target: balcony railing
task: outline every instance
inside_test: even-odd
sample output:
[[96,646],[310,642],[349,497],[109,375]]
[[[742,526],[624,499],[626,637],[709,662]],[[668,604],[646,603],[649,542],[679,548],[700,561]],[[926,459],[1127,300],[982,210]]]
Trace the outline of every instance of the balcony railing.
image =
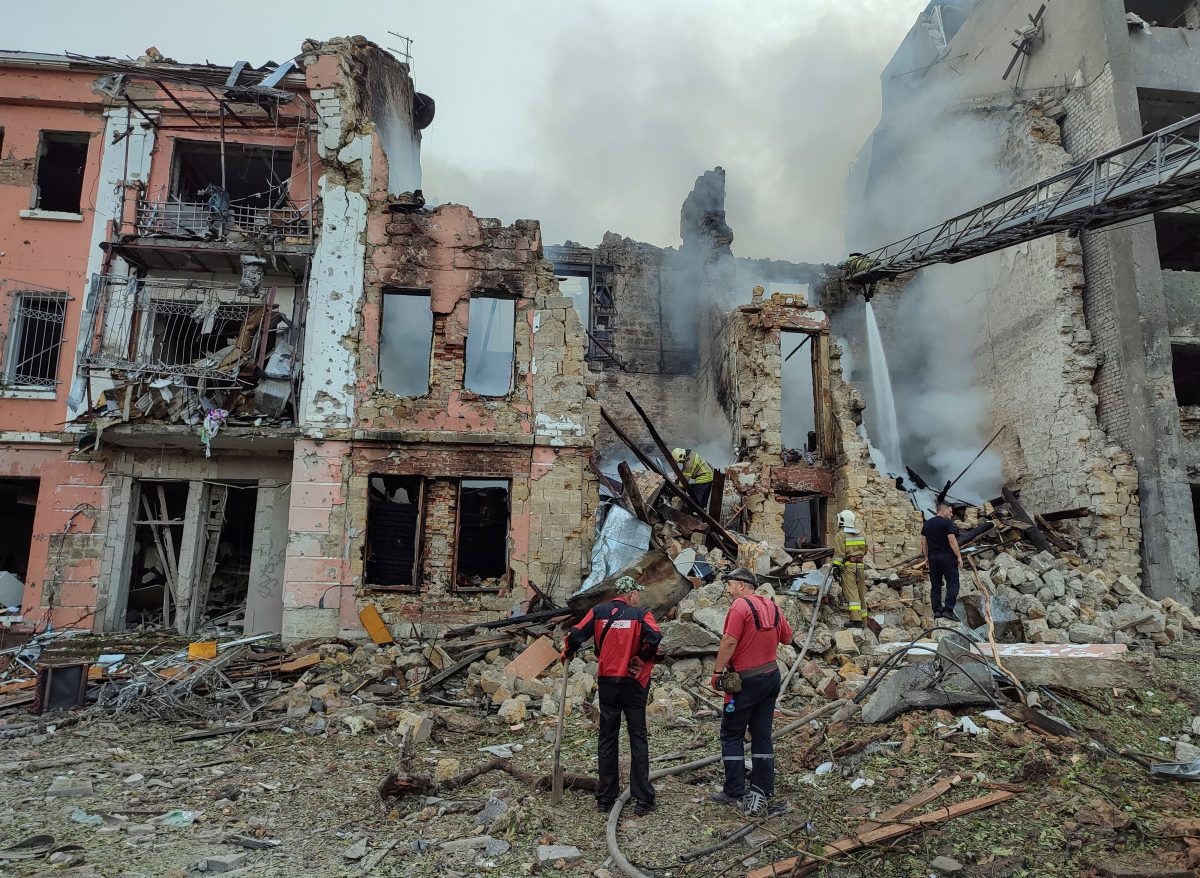
[[152,200],[140,199],[137,204],[136,225],[138,234],[145,236],[155,235],[213,240],[224,240],[230,232],[238,232],[255,239],[303,238],[306,242],[312,237],[308,205],[298,206],[288,205],[273,208],[251,207],[233,204],[220,211],[215,210],[205,202],[185,202],[173,199]]
[[264,315],[273,310],[274,289],[248,292],[237,284],[181,278],[133,278],[104,276],[95,279],[99,290],[94,307],[99,329],[82,364],[92,371],[118,370],[145,378],[177,376],[204,379],[208,388],[237,386],[239,374],[246,365],[263,359],[273,347],[273,315],[267,322],[264,338]]

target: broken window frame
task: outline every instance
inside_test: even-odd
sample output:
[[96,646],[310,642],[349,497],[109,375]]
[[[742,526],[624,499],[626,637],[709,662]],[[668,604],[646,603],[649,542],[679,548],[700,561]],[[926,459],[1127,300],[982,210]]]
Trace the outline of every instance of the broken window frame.
[[[379,323],[379,339],[377,347],[377,359],[378,367],[377,386],[381,390],[399,398],[421,398],[429,395],[432,388],[432,358],[434,327],[434,319],[431,300],[431,291],[427,289],[384,286],[381,292]],[[428,313],[428,324],[426,337],[424,387],[419,393],[398,392],[385,384],[384,349],[388,337],[387,326],[388,302],[401,299],[424,299],[425,309],[421,314],[422,319]],[[403,324],[405,318],[414,316],[406,313],[397,315]]]
[[[811,493],[807,494],[798,494],[780,495],[776,498],[786,506],[798,503],[812,503],[812,514],[813,531],[810,535],[812,547],[824,548],[829,546],[829,535],[827,531],[826,517],[828,513],[828,505],[830,498],[821,493]],[[788,535],[785,529],[783,536],[783,544],[786,549]]]
[[[11,291],[12,301],[9,336],[4,358],[3,386],[19,390],[53,392],[59,383],[59,363],[66,325],[67,309],[71,298],[66,291],[42,289],[19,289]],[[39,360],[48,355],[49,374],[37,375],[21,374],[22,365]],[[27,334],[31,320],[40,325],[34,345],[39,351],[21,356],[27,345]],[[37,309],[38,304],[48,306],[45,310]]]
[[[511,564],[512,495],[513,483],[512,478],[467,477],[457,479],[457,489],[455,495],[455,521],[453,547],[453,561],[451,575],[451,590],[458,593],[477,594],[498,593],[511,587],[513,576]],[[463,488],[470,483],[495,483],[504,482],[506,493],[506,501],[504,531],[505,551],[505,572],[499,577],[493,577],[501,581],[495,586],[481,587],[459,586],[460,559],[462,554],[460,544],[463,515]]]
[[[821,452],[821,415],[820,356],[819,347],[822,339],[820,331],[811,331],[783,328],[780,332],[780,426],[781,442],[785,448],[798,448],[802,451],[809,450],[816,454]],[[806,357],[810,367],[811,407],[811,430],[807,431],[801,446],[790,445],[784,435],[784,423],[789,408],[784,402],[783,396],[786,371],[790,364],[786,359],[797,346],[802,344],[807,350],[800,349],[794,357]],[[813,434],[814,448],[809,448],[809,433]],[[799,341],[795,336],[807,336]]]
[[[363,546],[363,577],[364,589],[374,592],[390,592],[413,593],[421,591],[421,573],[428,480],[424,477],[386,473],[372,473],[367,476],[367,517],[364,529]],[[373,582],[369,574],[372,556],[371,522],[373,505],[371,481],[377,478],[415,481],[417,490],[416,507],[416,517],[413,536],[413,562],[411,574],[411,583],[381,583]]]
[[[40,132],[30,203],[31,209],[45,213],[58,213],[70,216],[82,216],[83,202],[83,183],[87,172],[91,135],[86,132],[46,130]],[[78,192],[74,200],[76,204],[74,210],[64,210],[62,206],[48,207],[43,204],[43,188],[40,181],[50,143],[82,144],[84,148],[82,160],[78,170],[79,178]]]
[[[508,397],[513,393],[515,385],[514,379],[516,358],[516,297],[492,291],[478,294],[472,294],[468,303],[467,333],[464,346],[463,389],[484,398],[503,399]],[[471,386],[472,376],[472,365],[479,356],[495,352],[473,347],[472,338],[478,339],[480,334],[471,332],[473,316],[477,313],[475,305],[480,302],[495,302],[497,311],[505,310],[505,306],[513,311],[508,338],[510,342],[508,353],[507,383],[504,391],[500,393],[491,392],[492,388],[482,390]],[[489,317],[483,333],[484,340],[475,344],[484,345],[492,334],[494,317]],[[476,367],[486,375],[487,369],[481,364]]]

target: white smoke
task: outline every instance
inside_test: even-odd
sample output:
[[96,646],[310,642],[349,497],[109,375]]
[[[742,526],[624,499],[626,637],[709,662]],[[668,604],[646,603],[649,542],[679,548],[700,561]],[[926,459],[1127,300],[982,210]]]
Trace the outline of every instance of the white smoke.
[[[889,361],[899,423],[904,461],[937,491],[971,465],[949,494],[974,503],[996,497],[1001,485],[1001,458],[990,450],[971,463],[997,427],[989,422],[989,396],[979,381],[976,346],[987,330],[981,326],[987,294],[996,286],[999,257],[995,255],[920,270],[906,286],[897,302],[884,293],[874,300]],[[1002,165],[1006,118],[985,112],[947,109],[951,99],[943,90],[933,88],[906,104],[904,112],[886,116],[861,161],[868,163],[855,169],[863,201],[852,206],[847,236],[862,251],[896,241],[1002,195],[1009,189],[1009,178]],[[870,407],[874,401],[862,338],[863,306],[848,306],[838,317],[839,330],[850,336],[862,367],[851,376]]]

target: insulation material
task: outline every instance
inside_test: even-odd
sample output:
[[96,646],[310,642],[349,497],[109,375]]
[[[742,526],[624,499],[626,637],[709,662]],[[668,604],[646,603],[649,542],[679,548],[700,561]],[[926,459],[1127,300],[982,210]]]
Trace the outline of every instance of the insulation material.
[[576,594],[582,593],[618,571],[635,563],[649,548],[651,527],[620,506],[609,506],[592,552],[591,571]]

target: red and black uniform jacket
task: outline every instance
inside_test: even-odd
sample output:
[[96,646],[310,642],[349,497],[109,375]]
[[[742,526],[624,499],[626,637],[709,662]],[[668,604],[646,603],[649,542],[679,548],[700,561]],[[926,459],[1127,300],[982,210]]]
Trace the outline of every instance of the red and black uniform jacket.
[[[623,597],[616,597],[592,608],[576,626],[572,627],[567,637],[566,650],[568,657],[573,656],[590,636],[596,649],[598,660],[598,681],[603,682],[622,682],[633,679],[643,687],[648,686],[659,644],[663,638],[651,612],[631,606]],[[640,660],[640,666],[630,667],[635,658]]]

